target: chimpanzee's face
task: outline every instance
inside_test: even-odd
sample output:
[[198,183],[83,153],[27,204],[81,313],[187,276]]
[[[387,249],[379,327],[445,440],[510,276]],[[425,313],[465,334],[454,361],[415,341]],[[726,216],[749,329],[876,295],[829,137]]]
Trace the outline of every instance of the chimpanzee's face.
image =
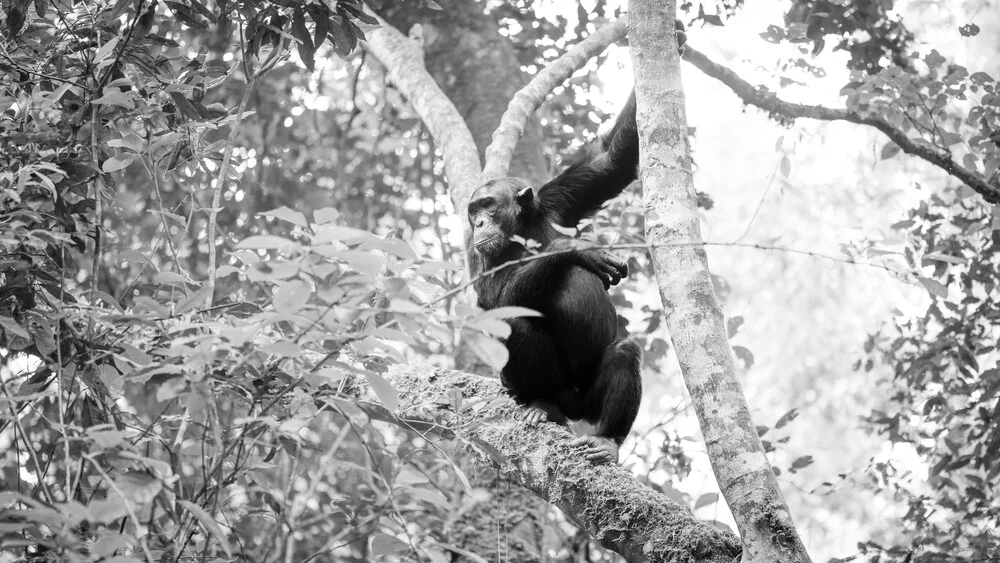
[[510,177],[489,181],[474,192],[468,206],[468,217],[472,231],[472,243],[476,251],[485,256],[495,256],[502,252],[509,244],[511,235],[515,234],[519,216],[533,203],[533,193],[530,187],[522,181]]

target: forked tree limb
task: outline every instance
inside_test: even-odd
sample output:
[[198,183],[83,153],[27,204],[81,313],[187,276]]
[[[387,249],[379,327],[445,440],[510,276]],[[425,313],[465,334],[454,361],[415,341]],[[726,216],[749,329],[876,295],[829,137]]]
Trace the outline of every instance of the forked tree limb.
[[627,29],[627,19],[623,18],[604,26],[578,43],[543,69],[524,87],[515,94],[492,137],[492,141],[485,151],[485,167],[482,180],[486,181],[506,176],[517,144],[531,115],[552,92],[592,58],[605,51],[607,47],[625,37]]
[[969,170],[951,158],[950,154],[916,143],[903,132],[883,118],[843,109],[793,103],[782,100],[774,93],[755,87],[728,68],[712,61],[705,55],[689,47],[683,58],[701,71],[725,84],[746,103],[780,116],[791,119],[806,118],[827,121],[844,121],[872,127],[884,133],[904,152],[922,159],[948,173],[974,190],[990,203],[1000,204],[1000,186],[992,185],[979,174]]
[[530,427],[521,420],[524,411],[508,399],[498,379],[425,366],[393,365],[385,376],[400,396],[399,407],[392,413],[382,405],[364,378],[352,376],[342,392],[352,400],[344,404],[359,407],[372,418],[418,432],[430,440],[436,437],[461,440],[476,452],[480,463],[495,465],[511,478],[545,500],[559,507],[569,518],[599,541],[601,545],[622,555],[631,562],[690,562],[735,563],[740,553],[739,542],[734,534],[697,521],[688,509],[637,480],[633,475],[618,465],[595,465],[586,461],[581,453],[567,447],[573,435],[564,427],[551,423]]
[[714,289],[704,247],[694,244],[702,241],[691,164],[684,99],[676,41],[673,31],[676,0],[630,0],[630,49],[634,67],[640,154],[640,177],[642,181],[646,236],[651,252],[656,280],[663,303],[666,325],[703,434],[714,473],[736,521],[743,544],[743,563],[808,563],[810,559],[798,535],[757,432],[736,369],[723,314]]
[[424,66],[420,46],[380,17],[376,16],[382,26],[369,32],[363,47],[375,56],[386,68],[392,82],[405,96],[430,132],[437,147],[442,151],[451,199],[456,209],[463,210],[468,198],[481,182],[481,164],[476,146],[469,128],[452,102],[436,83]]

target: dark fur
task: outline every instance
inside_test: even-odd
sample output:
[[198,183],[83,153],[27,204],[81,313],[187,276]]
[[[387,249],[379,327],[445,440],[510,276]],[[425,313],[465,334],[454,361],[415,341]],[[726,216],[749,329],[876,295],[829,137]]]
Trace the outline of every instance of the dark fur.
[[473,194],[468,210],[472,233],[467,243],[468,259],[474,276],[501,264],[527,256],[524,246],[510,241],[512,234],[541,243],[543,251],[572,250],[503,269],[475,282],[480,307],[487,309],[505,306],[527,307],[543,313],[541,318],[518,318],[510,321],[512,332],[506,343],[511,358],[501,374],[504,383],[518,401],[545,410],[551,420],[582,419],[598,425],[596,436],[621,444],[634,424],[641,396],[641,346],[619,330],[618,317],[606,289],[628,274],[625,263],[605,251],[585,248],[560,234],[553,226],[574,227],[636,180],[639,144],[635,120],[634,92],[612,128],[583,158],[533,193],[523,181],[507,177],[486,183]]

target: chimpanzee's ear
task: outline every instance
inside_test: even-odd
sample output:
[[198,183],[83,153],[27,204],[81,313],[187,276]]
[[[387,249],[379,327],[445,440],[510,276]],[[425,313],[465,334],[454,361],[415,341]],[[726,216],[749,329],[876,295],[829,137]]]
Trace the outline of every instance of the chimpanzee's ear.
[[534,197],[532,189],[529,187],[525,187],[517,193],[516,198],[517,203],[522,206],[530,205]]

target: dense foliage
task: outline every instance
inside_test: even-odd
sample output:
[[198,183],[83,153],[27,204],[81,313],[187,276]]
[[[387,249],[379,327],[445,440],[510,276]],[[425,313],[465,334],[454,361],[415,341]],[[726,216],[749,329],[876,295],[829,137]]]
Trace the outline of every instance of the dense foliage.
[[[239,2],[4,0],[0,17],[0,551],[0,560],[122,561],[375,559],[449,561],[465,551],[455,538],[486,533],[498,545],[514,537],[520,509],[503,503],[510,491],[482,489],[454,459],[467,443],[374,422],[340,391],[351,376],[365,379],[389,409],[400,399],[381,375],[389,363],[427,360],[450,368],[462,347],[493,368],[504,364],[505,315],[524,311],[483,312],[465,305],[459,230],[433,141],[379,66],[357,44],[377,22],[358,1],[310,2],[243,0]],[[859,346],[871,355],[863,370],[892,369],[884,405],[867,420],[893,444],[911,444],[930,477],[889,460],[872,463],[868,486],[904,505],[899,531],[860,545],[861,557],[907,561],[985,561],[997,554],[1000,381],[996,360],[1000,214],[967,188],[936,188],[893,228],[906,240],[899,251],[871,245],[844,260],[885,260],[900,277],[922,285],[931,300],[921,315],[903,316]],[[993,77],[961,67],[933,50],[910,57],[912,36],[888,2],[810,2],[793,2],[782,23],[760,31],[766,40],[802,49],[780,68],[806,68],[827,43],[848,52],[853,76],[842,92],[848,109],[880,116],[929,149],[948,155],[994,184],[1000,167],[1000,102]],[[466,7],[428,0],[382,6],[398,20],[471,21],[492,41],[506,41],[525,70],[534,72],[615,12],[603,2],[574,19],[546,19],[531,2]],[[641,337],[650,374],[672,369],[660,308],[646,297],[652,269],[641,251],[642,212],[634,190],[597,216],[587,237],[630,246],[633,279],[613,299]],[[671,408],[658,403],[630,461],[640,478],[698,511],[717,505],[717,494],[691,495],[675,485],[691,474],[694,438],[671,426],[685,402],[679,397]],[[548,142],[541,148],[553,168],[608,118],[589,99],[596,63],[556,93],[540,112]],[[559,516],[539,543],[559,561],[611,558]],[[743,2],[686,3],[688,27],[725,25]],[[778,434],[796,421],[795,411],[766,417],[760,428],[772,455],[789,446]],[[478,502],[496,514],[494,530],[461,529],[460,517]],[[803,450],[775,469],[795,474],[813,462]],[[478,412],[484,404],[455,402],[457,416]],[[754,352],[737,345],[737,355],[750,371]],[[898,145],[887,143],[878,158],[896,158]],[[734,314],[729,334],[736,337],[743,319]],[[959,33],[974,37],[979,27],[966,23]],[[716,285],[724,299],[730,282],[719,278]]]

